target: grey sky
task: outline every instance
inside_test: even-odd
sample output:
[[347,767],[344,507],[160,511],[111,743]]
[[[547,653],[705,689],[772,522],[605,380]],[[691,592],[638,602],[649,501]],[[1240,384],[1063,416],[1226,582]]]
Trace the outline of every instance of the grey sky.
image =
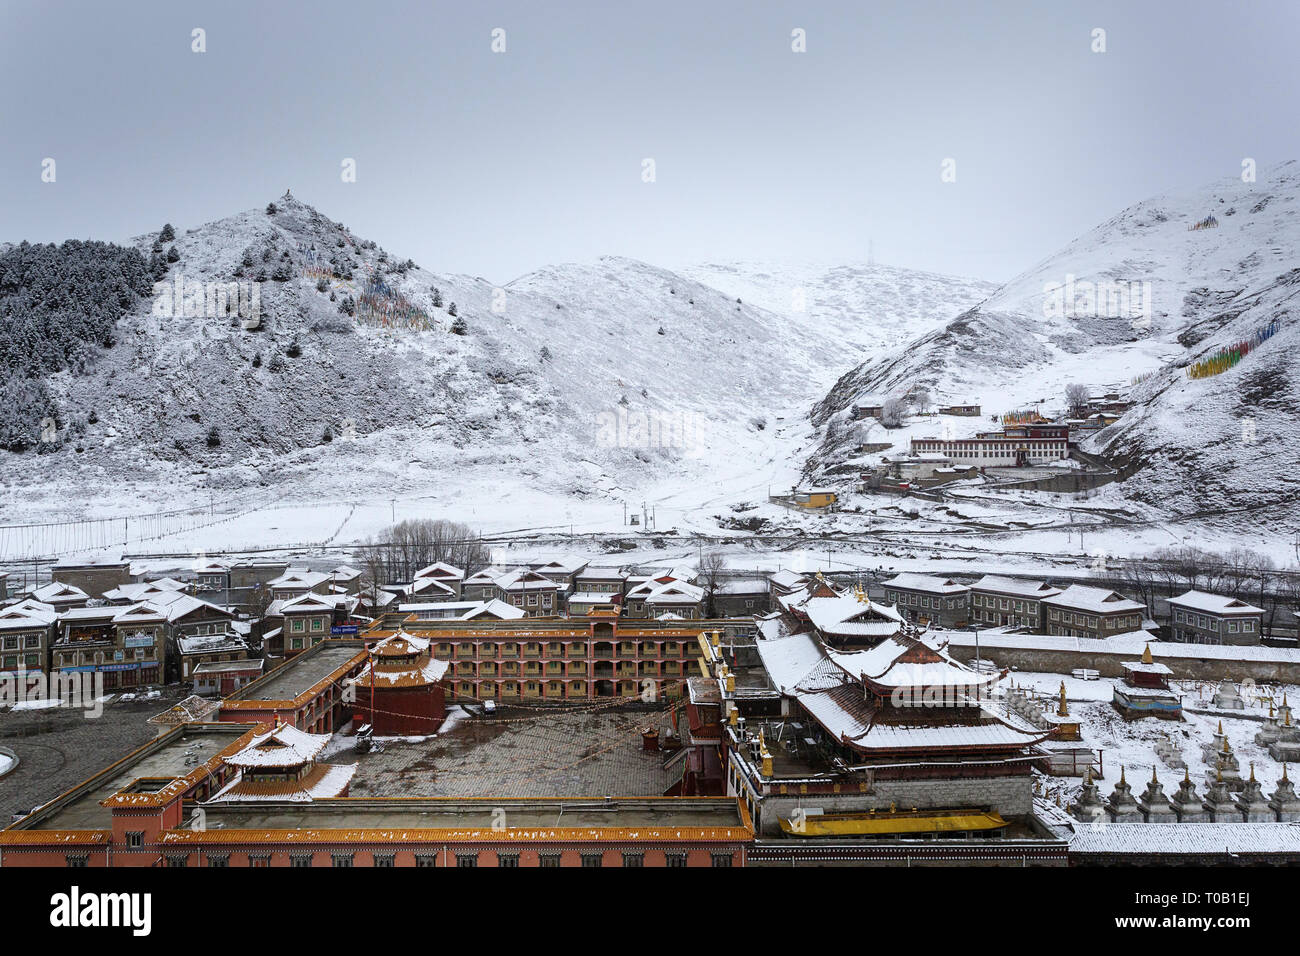
[[[861,261],[872,238],[879,262],[998,279],[1007,279],[1133,201],[1238,173],[1243,156],[1266,165],[1300,155],[1300,84],[1294,80],[1300,5],[1293,2],[989,3],[768,2],[736,0],[474,3],[0,2],[0,239],[122,238],[173,222],[180,230],[270,201],[286,189],[391,251],[438,271],[472,273],[502,282],[545,264],[619,253],[670,266],[694,260],[781,257]],[[342,158],[357,160],[357,183],[340,182]],[[57,160],[57,183],[41,183],[42,158]],[[207,53],[191,53],[192,28],[206,29]],[[791,30],[806,29],[807,53],[791,52]],[[489,49],[494,27],[506,29],[507,53]],[[940,163],[955,158],[957,182],[940,182]],[[1105,54],[1090,51],[1095,27],[1107,30]],[[642,159],[655,159],[657,182],[642,183]]]

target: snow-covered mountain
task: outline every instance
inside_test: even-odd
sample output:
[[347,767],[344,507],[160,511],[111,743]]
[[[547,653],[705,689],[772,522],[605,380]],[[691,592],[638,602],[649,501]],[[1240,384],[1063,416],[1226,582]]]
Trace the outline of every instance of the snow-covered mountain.
[[[926,393],[937,402],[981,402],[985,412],[1005,412],[1043,401],[1045,409],[1060,409],[1068,382],[1129,392],[1138,405],[1120,421],[1089,440],[1088,446],[1115,459],[1125,476],[1124,494],[1183,515],[1265,507],[1270,501],[1295,499],[1294,461],[1300,460],[1300,430],[1295,423],[1300,387],[1290,369],[1300,277],[1300,165],[1290,162],[1259,171],[1257,183],[1231,178],[1187,193],[1158,196],[1129,207],[1010,282],[978,305],[880,359],[868,360],[842,377],[813,411],[813,422],[830,427],[812,459],[817,469],[832,471],[845,460],[848,411],[864,397]],[[1223,375],[1189,378],[1188,366],[1248,337],[1277,320],[1276,334]],[[987,417],[933,424],[932,432],[989,427]]]
[[[401,260],[288,195],[271,212],[259,208],[183,232],[162,243],[155,232],[132,241],[146,255],[161,247],[172,261],[153,298],[119,320],[117,343],[79,371],[49,376],[65,420],[55,452],[0,455],[5,522],[186,504],[198,494],[224,499],[264,489],[295,497],[387,500],[445,488],[477,490],[488,501],[511,496],[514,514],[528,511],[527,498],[626,498],[634,488],[692,488],[702,481],[782,466],[802,438],[793,432],[778,439],[776,421],[797,420],[843,369],[874,349],[887,331],[967,307],[988,291],[979,283],[893,269],[826,297],[810,282],[807,312],[775,311],[683,275],[622,257],[546,268],[499,286],[481,278],[432,272]],[[193,295],[235,281],[256,289],[260,328],[244,328],[233,291],[227,310]],[[396,319],[386,326],[371,317],[380,306]],[[820,303],[838,301],[833,320]]]

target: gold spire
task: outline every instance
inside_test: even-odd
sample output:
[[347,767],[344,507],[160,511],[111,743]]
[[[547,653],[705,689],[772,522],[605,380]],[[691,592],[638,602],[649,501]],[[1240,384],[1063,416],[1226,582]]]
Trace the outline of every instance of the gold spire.
[[1251,761],[1250,764],[1251,771],[1250,776],[1250,782],[1256,782],[1255,771],[1255,765],[1253,761]]
[[1060,684],[1059,695],[1059,705],[1057,715],[1062,717],[1069,716],[1066,698],[1066,688],[1063,680]]
[[1121,769],[1121,774],[1120,785],[1125,784],[1125,768],[1122,764]]
[[1141,659],[1143,664],[1149,664],[1153,663],[1153,657],[1148,643],[1146,645]]
[[1218,727],[1217,734],[1219,736],[1224,736],[1224,732],[1221,718],[1218,723]]
[[1188,768],[1185,765],[1185,774],[1184,783],[1190,783],[1190,777]]
[[1158,779],[1155,766],[1153,764],[1152,771],[1152,784],[1158,784]]

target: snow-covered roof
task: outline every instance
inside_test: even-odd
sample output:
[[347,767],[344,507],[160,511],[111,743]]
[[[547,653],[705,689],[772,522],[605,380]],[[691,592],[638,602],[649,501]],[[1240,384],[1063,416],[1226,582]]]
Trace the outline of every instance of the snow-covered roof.
[[532,570],[516,570],[500,576],[493,582],[499,589],[507,591],[520,591],[557,589],[561,586],[554,580]]
[[69,601],[86,600],[90,597],[85,591],[75,586],[56,582],[51,582],[32,591],[31,598],[36,601],[44,603],[65,603]]
[[1269,823],[1221,822],[1188,824],[1172,823],[1131,823],[1101,827],[1079,826],[1070,844],[1070,854],[1113,854],[1212,855],[1274,853],[1300,853],[1300,823]]
[[322,572],[316,572],[304,569],[290,569],[283,574],[267,583],[268,587],[274,589],[311,589],[329,580],[329,575]]
[[1097,614],[1132,612],[1145,613],[1146,605],[1127,598],[1112,590],[1076,584],[1072,584],[1060,593],[1043,599],[1043,603],[1051,606],[1073,610],[1081,610]]
[[589,580],[612,581],[622,581],[626,576],[622,569],[615,567],[588,566],[576,575],[578,581]]
[[418,580],[422,578],[431,577],[447,580],[463,580],[465,576],[465,571],[440,560],[422,568],[415,573],[414,578]]
[[959,584],[948,578],[911,572],[903,572],[882,583],[887,586],[932,593],[955,594],[969,592],[969,586]]
[[247,646],[243,640],[233,633],[222,633],[224,634],[183,636],[177,638],[178,653],[185,654],[214,653],[241,651],[247,651]]
[[452,595],[456,594],[455,588],[445,582],[455,579],[441,577],[434,575],[427,575],[422,577],[417,576],[408,589],[408,594],[412,595],[432,593],[440,593]]
[[610,604],[617,603],[621,598],[621,594],[608,592],[576,592],[568,596],[569,605],[578,604]]
[[0,627],[6,621],[12,620],[16,622],[32,622],[20,625],[27,627],[37,624],[44,626],[54,623],[60,615],[54,606],[30,598],[7,606],[0,610]]
[[282,724],[264,733],[256,736],[242,749],[235,754],[223,758],[228,765],[239,767],[292,767],[313,760],[329,742],[330,734],[309,734],[289,724]]
[[773,685],[783,694],[792,696],[800,690],[816,691],[846,683],[845,675],[837,668],[830,666],[824,647],[811,633],[801,633],[773,640],[758,640],[755,645],[765,669]]
[[770,575],[768,579],[770,583],[779,588],[790,590],[797,589],[806,583],[806,576],[789,569],[782,569]]
[[673,581],[656,588],[643,598],[646,604],[657,605],[693,605],[698,603],[704,598],[704,589],[683,581]]
[[460,620],[471,620],[481,617],[493,617],[504,620],[513,620],[525,616],[524,610],[497,599],[493,599],[478,603],[477,607],[468,610],[460,616]]
[[902,624],[902,617],[893,606],[869,601],[861,602],[853,594],[834,597],[809,597],[800,602],[799,606],[817,630],[826,635],[853,637],[886,637],[898,632]]
[[1061,593],[1060,589],[1051,587],[1044,582],[1025,581],[994,575],[985,575],[970,588],[974,590],[987,591],[1010,596],[1041,599]]
[[489,585],[494,584],[497,579],[506,573],[505,569],[494,566],[489,566],[478,571],[466,578],[465,583],[477,585]]
[[1169,604],[1210,614],[1231,616],[1236,615],[1250,616],[1264,614],[1262,609],[1246,603],[1235,598],[1194,590],[1190,590],[1182,594],[1168,599]]

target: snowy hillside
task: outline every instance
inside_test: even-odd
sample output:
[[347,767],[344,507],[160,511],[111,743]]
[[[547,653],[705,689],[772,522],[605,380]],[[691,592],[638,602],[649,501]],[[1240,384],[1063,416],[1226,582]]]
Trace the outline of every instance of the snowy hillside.
[[[1232,178],[1186,194],[1157,196],[1126,209],[996,291],[982,303],[883,358],[866,362],[845,375],[814,409],[813,419],[833,436],[817,450],[817,464],[829,468],[843,462],[847,445],[843,438],[851,406],[866,396],[902,396],[927,390],[932,401],[982,403],[984,418],[913,419],[908,432],[963,435],[991,426],[988,415],[1041,404],[1045,412],[1062,408],[1065,386],[1076,381],[1099,391],[1126,391],[1141,377],[1131,395],[1140,405],[1087,444],[1116,458],[1127,476],[1124,494],[1178,514],[1261,505],[1294,487],[1286,465],[1300,458],[1300,431],[1293,426],[1298,387],[1288,369],[1300,252],[1300,165],[1287,163],[1260,171],[1256,184]],[[1223,375],[1192,380],[1188,365],[1250,335],[1279,318],[1280,332]],[[1243,417],[1256,419],[1257,445],[1243,445]]]
[[[294,198],[284,197],[274,213],[256,209],[160,240],[155,232],[132,241],[146,255],[163,250],[172,261],[153,298],[120,320],[118,341],[79,374],[59,373],[48,380],[62,410],[58,449],[35,454],[0,456],[6,490],[1,523],[159,510],[211,499],[372,501],[424,498],[509,517],[504,521],[559,523],[553,502],[604,499],[611,516],[636,495],[683,505],[707,483],[710,490],[740,480],[744,491],[798,473],[790,467],[807,436],[806,409],[876,338],[874,320],[843,313],[829,333],[818,310],[800,321],[671,272],[620,257],[546,268],[499,287],[481,278],[434,273],[399,259]],[[968,306],[986,291],[977,283],[890,269],[887,278],[854,292],[864,312],[896,327],[933,321],[936,312]],[[256,289],[260,328],[246,329],[233,291],[227,309],[218,311],[211,288],[234,281]],[[211,303],[191,290],[207,282]]]
[[766,309],[784,315],[807,332],[860,349],[865,356],[912,341],[920,335],[942,326],[954,315],[978,303],[997,290],[997,285],[983,280],[944,276],[884,265],[744,261],[700,264],[681,268],[680,273]]

